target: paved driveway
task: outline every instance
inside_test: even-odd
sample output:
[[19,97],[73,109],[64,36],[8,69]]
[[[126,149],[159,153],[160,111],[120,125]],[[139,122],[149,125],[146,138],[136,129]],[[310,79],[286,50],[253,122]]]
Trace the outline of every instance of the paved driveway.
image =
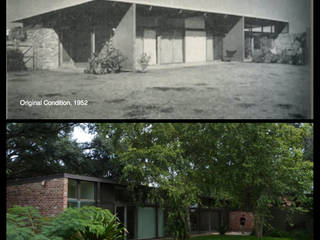
[[[42,71],[15,73],[9,73],[7,85],[8,91],[7,107],[9,119],[303,119],[310,118],[310,72],[307,66],[298,66],[271,64],[239,63],[231,62],[203,66],[173,69],[152,70],[146,73],[123,73],[99,76],[80,73],[73,73],[46,71]],[[25,104],[32,100],[42,104],[38,106],[34,105],[30,107]],[[62,102],[71,104],[66,106],[51,106],[43,104],[58,104]],[[79,106],[75,104],[74,100],[83,100]]]

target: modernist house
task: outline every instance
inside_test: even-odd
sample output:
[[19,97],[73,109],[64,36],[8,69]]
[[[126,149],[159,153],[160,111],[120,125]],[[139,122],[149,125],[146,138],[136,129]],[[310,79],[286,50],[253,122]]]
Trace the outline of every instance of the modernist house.
[[[6,194],[7,209],[15,205],[28,206],[32,206],[38,209],[43,216],[56,216],[68,207],[78,207],[90,205],[94,205],[105,209],[109,209],[112,213],[116,214],[129,231],[127,239],[148,239],[166,237],[166,232],[165,227],[167,211],[153,204],[140,192],[140,200],[133,200],[125,186],[104,178],[99,178],[66,174],[58,174],[49,176],[22,179],[8,181],[7,186],[7,196]],[[196,205],[190,208],[190,214],[191,228],[193,233],[216,232],[223,218],[224,224],[228,224],[228,219],[231,218],[230,227],[235,229],[239,228],[238,223],[242,212],[231,212],[221,209],[212,209],[201,207]],[[251,231],[253,227],[253,219],[251,213],[245,213],[248,220],[246,224],[247,231]]]
[[305,0],[243,0],[239,1],[235,0],[127,0],[70,0],[62,1],[52,0],[43,2],[38,6],[28,6],[27,3],[36,2],[36,0],[20,1],[23,8],[31,8],[18,16],[14,21],[22,23],[27,31],[29,40],[34,43],[35,54],[35,67],[40,68],[83,67],[93,53],[99,53],[105,45],[106,41],[112,40],[113,45],[127,58],[124,64],[124,69],[133,70],[137,69],[137,59],[143,52],[151,56],[150,65],[201,63],[223,60],[227,50],[235,52],[232,60],[243,61],[250,56],[254,50],[260,48],[259,38],[264,37],[270,40],[270,45],[281,33],[296,32],[306,32],[310,25],[310,2]]

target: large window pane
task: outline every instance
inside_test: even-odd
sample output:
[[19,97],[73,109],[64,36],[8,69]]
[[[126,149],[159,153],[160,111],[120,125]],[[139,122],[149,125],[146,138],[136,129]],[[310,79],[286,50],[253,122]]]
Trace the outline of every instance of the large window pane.
[[80,207],[89,206],[94,206],[95,205],[95,201],[80,201]]
[[80,184],[80,195],[81,193],[80,199],[89,199],[94,200],[94,183],[92,182],[87,182],[81,181]]
[[68,198],[77,198],[77,181],[70,179],[68,179]]
[[74,200],[68,200],[68,208],[77,208],[78,206],[78,202]]

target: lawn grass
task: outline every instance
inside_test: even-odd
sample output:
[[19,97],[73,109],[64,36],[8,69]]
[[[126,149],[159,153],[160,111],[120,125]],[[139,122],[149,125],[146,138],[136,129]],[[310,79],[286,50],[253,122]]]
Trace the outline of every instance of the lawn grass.
[[[166,119],[311,119],[310,110],[311,103],[310,70],[308,66],[296,66],[281,64],[232,63],[217,63],[205,66],[171,69],[153,70],[144,74],[131,72],[98,76],[79,73],[73,73],[48,71],[10,72],[7,76],[7,102],[8,118],[14,119]],[[72,106],[36,106],[30,107],[20,104],[20,100],[50,100],[54,101],[58,100],[71,101]],[[87,105],[74,105],[74,100],[87,100]]]
[[[254,236],[231,236],[221,235],[223,236],[217,235],[219,236],[204,236],[192,238],[194,240],[257,240],[258,238]],[[264,237],[261,239],[266,240],[296,240],[293,238],[289,238],[271,237]]]

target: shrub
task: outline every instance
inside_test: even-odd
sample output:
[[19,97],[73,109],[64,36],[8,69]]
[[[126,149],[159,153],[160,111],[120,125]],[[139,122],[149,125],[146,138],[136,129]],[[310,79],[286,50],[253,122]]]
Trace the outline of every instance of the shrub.
[[263,52],[264,51],[259,50],[255,50],[253,53],[252,57],[252,61],[256,63],[263,63],[265,58],[265,56]]
[[75,239],[84,240],[88,239],[93,240],[117,240],[124,239],[124,235],[127,231],[122,225],[116,216],[113,215],[109,210],[105,210],[93,206],[79,208],[69,208],[65,210],[62,214],[51,222],[44,230],[45,235],[51,238],[56,237],[66,239]]
[[151,56],[150,56],[146,53],[144,53],[139,57],[138,62],[140,65],[142,73],[143,71],[144,73],[149,65],[150,59],[151,61]]
[[183,216],[183,213],[176,211],[178,212],[169,212],[168,215],[167,225],[166,229],[169,235],[173,237],[174,240],[183,240],[188,239],[191,237],[187,235],[186,223],[184,220],[185,216]]
[[93,55],[88,61],[89,66],[88,67],[85,71],[85,73],[97,74],[118,73],[120,72],[122,67],[121,65],[126,59],[121,53],[118,49],[114,48],[112,44],[112,41],[106,43],[100,54],[93,54]]
[[10,30],[9,36],[9,40],[13,40],[24,41],[27,39],[27,34],[26,32],[22,27],[18,26],[19,27],[14,27],[14,28]]
[[226,225],[220,225],[219,229],[218,227],[218,232],[222,235],[224,235],[228,230],[228,226]]
[[38,210],[32,207],[27,207],[15,206],[9,209],[6,215],[6,240],[29,240],[33,239],[40,240],[49,240],[45,236],[41,234],[41,229],[43,221],[40,215]]
[[22,52],[20,50],[16,49],[7,49],[7,71],[21,71],[26,70],[26,67],[23,60],[24,57]]

